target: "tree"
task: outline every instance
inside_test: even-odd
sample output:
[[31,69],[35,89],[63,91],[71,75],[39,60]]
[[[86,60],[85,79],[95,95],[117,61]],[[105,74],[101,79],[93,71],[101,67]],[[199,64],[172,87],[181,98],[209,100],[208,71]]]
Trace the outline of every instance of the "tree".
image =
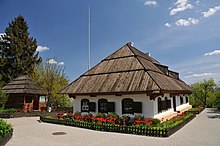
[[5,103],[6,103],[8,98],[6,94],[2,91],[2,87],[1,78],[2,78],[0,74],[0,108],[4,108],[5,107]]
[[213,79],[208,79],[210,80],[205,80],[201,82],[198,82],[190,86],[192,87],[194,91],[192,95],[193,100],[194,99],[196,105],[198,100],[198,99],[202,102],[204,106],[208,106],[207,105],[207,99],[208,97],[210,102],[208,104],[211,105],[213,104],[211,102],[214,100],[210,99],[214,97],[214,90],[216,85]]
[[40,63],[42,58],[38,58],[38,53],[36,53],[37,43],[36,39],[29,37],[28,26],[28,25],[23,16],[19,16],[13,20],[5,30],[5,34],[2,36],[2,40],[0,42],[0,73],[1,73],[4,84],[9,82],[16,77],[22,74],[28,74],[32,73],[35,65]]
[[69,106],[71,101],[70,101],[69,97],[66,96],[68,95],[58,94],[64,87],[68,85],[68,80],[64,72],[64,69],[58,65],[56,64],[42,63],[37,67],[36,67],[32,75],[32,77],[38,81],[47,91],[47,97],[48,101],[47,103],[47,107],[51,105],[56,106]]
[[215,93],[215,95],[214,106],[220,109],[220,89],[218,89]]

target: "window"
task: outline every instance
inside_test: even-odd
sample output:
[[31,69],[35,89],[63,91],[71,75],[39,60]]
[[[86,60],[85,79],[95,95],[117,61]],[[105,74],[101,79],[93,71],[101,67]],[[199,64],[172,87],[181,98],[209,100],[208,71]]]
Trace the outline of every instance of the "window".
[[160,96],[158,99],[158,113],[161,113],[162,111],[162,102]]
[[107,99],[99,99],[98,102],[98,112],[105,113],[109,112],[108,111],[108,103]]
[[89,112],[89,100],[87,99],[82,99],[81,102],[81,112]]
[[180,105],[184,104],[183,103],[183,97],[180,96]]
[[127,99],[123,99],[122,102],[122,114],[134,114],[133,107],[133,100],[129,98],[125,98]]

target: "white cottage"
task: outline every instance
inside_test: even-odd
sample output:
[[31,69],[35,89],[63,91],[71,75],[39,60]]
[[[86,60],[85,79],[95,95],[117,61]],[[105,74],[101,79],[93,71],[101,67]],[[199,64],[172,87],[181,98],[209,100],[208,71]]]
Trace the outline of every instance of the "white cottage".
[[120,115],[128,114],[130,115],[139,114],[151,118],[170,118],[180,112],[182,112],[192,107],[189,104],[188,95],[191,94],[192,90],[186,83],[179,79],[179,73],[169,70],[168,67],[161,64],[147,54],[140,51],[128,43],[106,58],[78,78],[61,91],[61,93],[66,94],[75,99],[74,104],[74,112],[88,113],[89,112],[94,114],[98,112],[107,113],[114,112]]

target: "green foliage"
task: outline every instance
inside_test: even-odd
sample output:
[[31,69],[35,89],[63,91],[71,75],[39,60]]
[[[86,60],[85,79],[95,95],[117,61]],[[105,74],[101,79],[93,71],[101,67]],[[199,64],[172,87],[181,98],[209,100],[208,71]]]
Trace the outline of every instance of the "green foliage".
[[71,101],[68,97],[67,95],[59,94],[58,94],[64,87],[68,85],[68,80],[64,72],[64,69],[60,66],[56,65],[58,64],[41,63],[40,65],[36,66],[32,75],[33,79],[37,80],[46,90],[47,92],[48,103],[47,106],[51,105],[56,106],[64,107],[68,106],[72,106],[72,102]]
[[161,121],[159,119],[153,118],[148,120],[151,121],[153,126],[154,126],[158,125]]
[[108,114],[107,117],[113,116],[111,117],[118,119],[119,117],[119,115],[115,113],[112,112]]
[[6,123],[4,120],[0,119],[0,139],[4,138],[4,136],[5,136],[13,130],[11,125]]
[[106,115],[103,113],[97,113],[96,116],[96,118],[106,118]]
[[12,108],[8,109],[6,109],[0,108],[0,113],[15,113],[17,109]]
[[28,25],[23,16],[19,16],[13,20],[5,30],[5,35],[2,36],[2,40],[0,42],[0,73],[2,77],[4,84],[8,83],[16,77],[23,74],[28,74],[32,73],[35,65],[40,63],[42,58],[38,58],[38,53],[36,53],[37,43],[36,39],[29,37],[28,26]]
[[5,106],[6,101],[7,103],[8,96],[3,92],[1,86],[0,89],[0,108],[4,108]]
[[134,118],[134,120],[140,119],[141,120],[145,120],[145,117],[141,115],[135,115]]
[[177,116],[172,118],[173,119],[169,119],[168,121],[163,122],[157,126],[160,128],[165,129],[169,129],[174,127],[183,122],[187,119],[191,117],[192,115],[193,117],[193,114],[187,113],[188,114],[183,113],[183,114]]
[[220,108],[220,89],[218,89],[215,93],[214,107]]
[[203,105],[208,106],[206,105],[211,106],[212,106],[213,102],[213,100],[214,90],[216,85],[213,79],[208,79],[210,80],[205,80],[201,82],[197,82],[197,83],[191,85],[191,87],[192,87],[194,91],[193,93],[190,97],[190,104],[195,105],[197,105],[203,103]]

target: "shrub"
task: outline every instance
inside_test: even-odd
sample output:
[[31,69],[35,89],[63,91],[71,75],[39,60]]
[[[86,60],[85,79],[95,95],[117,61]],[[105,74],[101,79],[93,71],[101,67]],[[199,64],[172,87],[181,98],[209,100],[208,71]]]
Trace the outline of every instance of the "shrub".
[[161,121],[159,119],[153,118],[148,120],[151,121],[153,126],[154,126],[158,125]]
[[0,112],[1,113],[13,113],[17,111],[18,110],[13,108],[7,109],[2,109],[1,107]]
[[145,120],[145,117],[141,115],[135,115],[134,118],[134,120],[139,120],[137,119],[144,120]]
[[103,113],[97,113],[96,116],[96,118],[106,118],[106,115]]
[[116,118],[118,119],[119,117],[119,115],[115,113],[110,113],[106,116],[109,117],[113,116],[111,117]]
[[4,120],[0,119],[0,139],[4,138],[4,136],[11,132],[13,130],[11,125],[6,123]]

